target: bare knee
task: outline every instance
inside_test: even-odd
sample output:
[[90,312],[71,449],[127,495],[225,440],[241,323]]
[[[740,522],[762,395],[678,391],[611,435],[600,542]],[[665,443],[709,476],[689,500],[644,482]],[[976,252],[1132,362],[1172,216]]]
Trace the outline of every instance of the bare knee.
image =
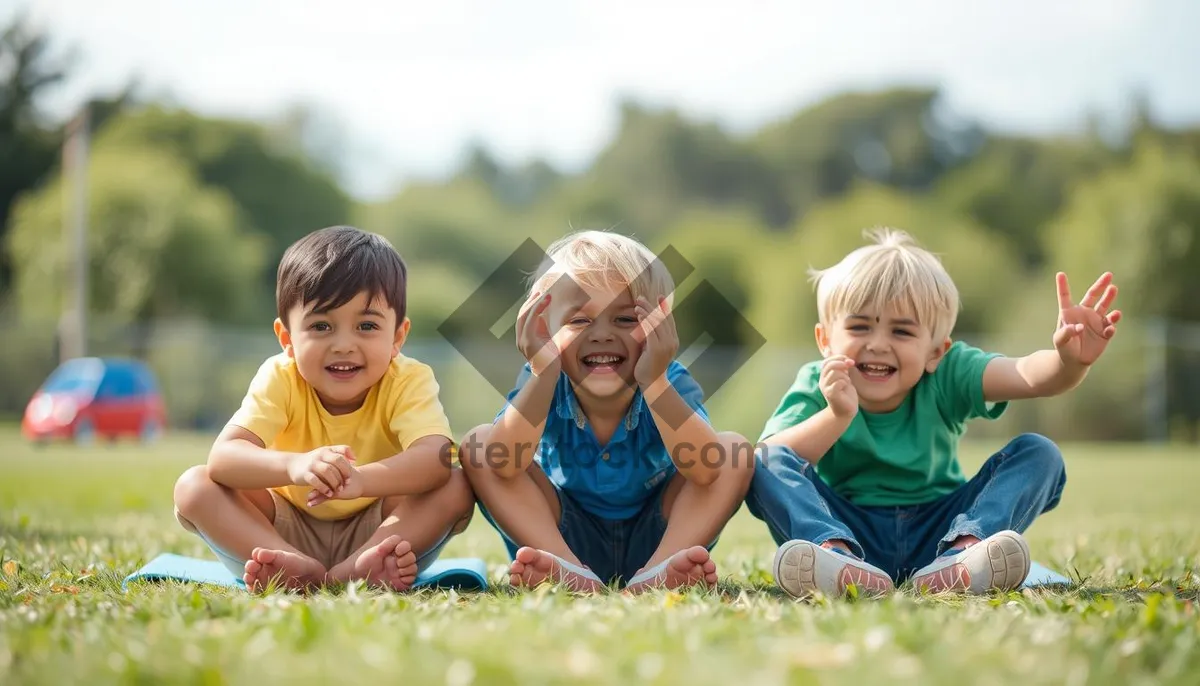
[[469,513],[474,507],[476,501],[474,492],[463,470],[455,468],[451,470],[451,476],[447,483],[442,489],[441,495],[444,507],[463,514]]
[[468,477],[477,472],[487,467],[485,458],[486,452],[486,443],[493,426],[489,424],[481,424],[468,431],[458,443],[458,454],[459,462]]
[[465,530],[469,524],[475,510],[476,500],[474,492],[462,469],[452,469],[451,477],[447,484],[442,489],[445,493],[445,507],[458,515],[452,534],[458,534]]
[[744,494],[748,489],[752,479],[755,462],[755,445],[736,432],[718,432],[718,439],[723,448],[725,458],[722,463],[717,483],[725,482],[727,487]]
[[196,465],[186,470],[176,482],[174,489],[174,505],[184,517],[191,519],[197,516],[220,490],[220,486],[209,477],[206,465]]
[[397,495],[385,497],[383,507],[387,515],[405,519],[415,510],[428,510],[452,515],[455,522],[453,534],[461,533],[469,523],[475,508],[475,499],[474,492],[462,469],[456,467],[450,469],[450,477],[445,484],[427,493],[416,495]]

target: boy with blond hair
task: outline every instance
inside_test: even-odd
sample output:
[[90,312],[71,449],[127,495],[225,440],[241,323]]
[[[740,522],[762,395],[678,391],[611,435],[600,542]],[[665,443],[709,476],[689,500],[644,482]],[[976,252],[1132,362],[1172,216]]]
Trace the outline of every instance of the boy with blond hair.
[[461,440],[460,460],[487,519],[501,532],[511,558],[510,584],[527,588],[546,581],[558,582],[575,591],[594,592],[623,581],[627,592],[698,585],[713,587],[718,577],[709,550],[744,498],[753,470],[753,446],[737,434],[716,431],[710,424],[699,385],[675,358],[679,343],[671,312],[673,281],[660,260],[639,242],[611,232],[581,231],[554,242],[518,316],[517,344],[527,360],[493,424],[476,427]]
[[765,445],[746,501],[751,514],[765,522],[778,547],[773,569],[777,584],[796,598],[819,592],[838,597],[852,584],[870,593],[885,592],[908,580],[918,590],[980,593],[1019,588],[1030,570],[1030,551],[1021,534],[1037,516],[1058,506],[1066,479],[1062,454],[1051,440],[1035,434],[1021,434],[992,456],[968,482],[956,457],[958,442],[969,419],[1000,417],[1011,400],[1060,395],[1078,386],[1112,340],[1121,312],[1109,311],[1117,292],[1110,273],[1099,277],[1079,304],[1072,303],[1065,274],[1057,274],[1059,310],[1052,347],[1017,359],[986,352],[950,338],[959,310],[958,290],[938,259],[898,230],[876,231],[874,244],[857,249],[828,270],[814,271],[819,314],[814,337],[824,359],[804,365],[760,434]]
[[400,592],[411,587],[419,573],[437,558],[449,538],[467,528],[475,503],[461,470],[451,468],[452,433],[439,399],[439,388],[430,367],[400,353],[411,324],[406,315],[407,266],[385,238],[352,227],[334,226],[311,233],[288,248],[278,269],[276,334],[283,351],[261,364],[239,409],[215,441],[206,464],[189,468],[175,484],[175,514],[184,528],[200,536],[224,564],[252,590],[261,590],[273,579],[290,588],[314,588],[330,582],[359,581]]

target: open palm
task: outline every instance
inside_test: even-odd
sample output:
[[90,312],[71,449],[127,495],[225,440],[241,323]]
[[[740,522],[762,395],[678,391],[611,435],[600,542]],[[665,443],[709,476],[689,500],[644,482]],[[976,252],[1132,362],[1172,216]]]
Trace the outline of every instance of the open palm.
[[1117,287],[1112,283],[1113,275],[1106,272],[1088,289],[1083,298],[1077,305],[1072,302],[1066,274],[1059,272],[1056,277],[1059,306],[1059,320],[1054,336],[1054,344],[1064,362],[1087,366],[1093,364],[1101,355],[1116,332],[1116,325],[1122,317],[1119,310],[1108,311],[1117,295]]

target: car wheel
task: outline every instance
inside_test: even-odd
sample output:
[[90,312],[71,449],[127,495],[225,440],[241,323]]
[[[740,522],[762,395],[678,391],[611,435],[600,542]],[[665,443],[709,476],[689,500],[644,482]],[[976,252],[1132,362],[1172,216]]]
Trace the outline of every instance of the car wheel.
[[95,429],[90,419],[84,418],[75,423],[73,438],[76,444],[82,446],[89,446],[93,444],[95,440]]
[[139,434],[140,441],[145,444],[150,444],[156,442],[161,438],[163,430],[161,423],[157,418],[149,418],[144,421]]

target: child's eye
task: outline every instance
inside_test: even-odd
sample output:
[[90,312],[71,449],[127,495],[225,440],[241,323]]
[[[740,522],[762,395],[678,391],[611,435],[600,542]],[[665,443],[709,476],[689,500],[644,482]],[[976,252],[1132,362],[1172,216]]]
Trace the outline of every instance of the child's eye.
[[577,317],[570,320],[568,324],[579,326],[586,325],[589,321],[585,318],[581,318]]
[[912,333],[906,330],[900,329],[899,329],[894,332],[898,335],[905,336],[912,336]]
[[626,316],[617,317],[617,321],[623,323],[631,323],[636,324],[638,321],[636,317]]
[[860,324],[861,325],[855,325],[848,327],[848,330],[853,331],[866,331],[868,327]]
[[380,328],[376,323],[372,322],[363,322],[360,326],[367,330],[376,330]]
[[328,324],[324,322],[316,322],[311,324],[309,328],[313,330],[320,331],[325,331],[330,328]]

